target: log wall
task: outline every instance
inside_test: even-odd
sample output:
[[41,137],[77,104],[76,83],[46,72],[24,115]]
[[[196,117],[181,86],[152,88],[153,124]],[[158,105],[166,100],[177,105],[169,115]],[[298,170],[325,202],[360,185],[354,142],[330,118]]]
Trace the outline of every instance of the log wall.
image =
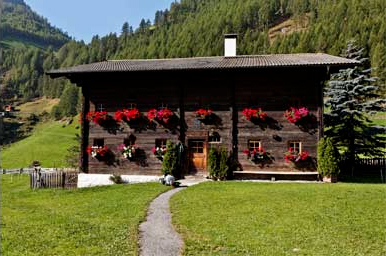
[[[125,123],[120,124],[119,130],[110,131],[90,122],[88,144],[92,146],[94,139],[103,138],[106,144],[116,155],[116,160],[113,165],[108,165],[90,157],[85,162],[89,161],[88,172],[94,173],[142,174],[153,175],[160,174],[161,162],[152,154],[151,149],[155,144],[155,139],[169,139],[175,142],[181,140],[186,146],[189,138],[201,138],[208,141],[208,134],[218,133],[221,137],[221,143],[213,144],[208,143],[208,147],[213,146],[224,147],[233,152],[243,170],[258,170],[263,169],[248,160],[242,151],[248,148],[248,140],[253,139],[260,140],[264,149],[271,154],[274,159],[273,163],[263,168],[271,170],[288,170],[294,168],[284,162],[284,152],[288,150],[288,141],[302,141],[303,149],[308,151],[311,157],[316,158],[317,141],[320,135],[320,123],[322,110],[321,101],[321,83],[325,78],[326,68],[306,68],[286,68],[234,71],[156,72],[117,74],[99,74],[91,77],[82,77],[82,86],[87,88],[88,95],[90,102],[90,110],[99,110],[101,105],[112,117],[117,109],[127,108],[133,102],[145,117],[149,109],[165,106],[172,110],[178,118],[177,124],[170,129],[158,124],[151,128],[141,125],[129,125]],[[315,129],[304,131],[297,126],[288,122],[282,114],[291,106],[306,106],[316,118],[316,125]],[[116,149],[118,145],[123,143],[130,136],[135,136],[135,144],[144,152],[144,159],[138,162],[122,159]],[[270,120],[269,124],[259,125],[245,119],[242,114],[242,110],[248,107],[261,107],[267,113]],[[194,112],[198,109],[210,107],[214,112],[214,118],[208,122],[196,119]]]

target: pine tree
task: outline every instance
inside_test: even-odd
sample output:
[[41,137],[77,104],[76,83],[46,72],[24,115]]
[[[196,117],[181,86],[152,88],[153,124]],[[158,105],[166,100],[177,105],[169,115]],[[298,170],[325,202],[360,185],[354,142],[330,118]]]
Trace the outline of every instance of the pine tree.
[[129,23],[127,22],[125,22],[122,27],[121,35],[125,37],[126,36],[129,34]]
[[334,145],[332,141],[332,139],[327,137],[328,138],[323,138],[319,141],[318,148],[318,171],[320,175],[327,176],[336,175],[340,173],[339,166],[339,153],[337,149]]
[[[386,139],[380,135],[383,133],[381,127],[375,127],[368,118],[368,114],[370,114],[374,111],[378,111],[382,110],[382,103],[386,103],[384,99],[377,99],[378,95],[374,92],[377,90],[376,77],[371,77],[371,69],[365,69],[357,67],[340,70],[339,73],[333,75],[325,94],[328,98],[326,105],[331,111],[325,115],[325,132],[326,136],[330,137],[334,143],[344,155],[350,165],[351,169],[354,167],[355,160],[361,156],[384,156],[383,148],[385,147]],[[358,49],[353,42],[349,42],[344,57],[357,60],[362,63],[366,63],[367,59],[362,57],[363,53],[363,49]]]

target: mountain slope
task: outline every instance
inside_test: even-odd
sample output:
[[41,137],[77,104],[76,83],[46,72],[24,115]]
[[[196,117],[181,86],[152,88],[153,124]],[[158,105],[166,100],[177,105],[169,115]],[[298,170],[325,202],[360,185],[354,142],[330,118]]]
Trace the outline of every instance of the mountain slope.
[[69,36],[61,31],[61,30],[52,26],[47,20],[36,13],[22,0],[4,0],[3,5],[0,23],[0,28],[1,48],[8,48],[17,47],[21,44],[41,48],[47,48],[48,46],[52,46],[57,49],[70,40]]

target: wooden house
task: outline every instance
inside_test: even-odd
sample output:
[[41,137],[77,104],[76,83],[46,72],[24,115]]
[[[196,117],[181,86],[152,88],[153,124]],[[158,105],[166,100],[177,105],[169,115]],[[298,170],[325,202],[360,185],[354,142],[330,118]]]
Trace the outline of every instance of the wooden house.
[[[323,125],[322,117],[323,109],[323,86],[331,71],[358,64],[356,61],[320,53],[243,56],[235,56],[235,45],[232,40],[226,47],[226,56],[170,59],[136,60],[113,60],[77,66],[48,72],[51,77],[66,77],[82,88],[83,97],[82,124],[82,170],[88,173],[107,173],[152,175],[160,174],[162,160],[154,151],[156,147],[163,148],[168,139],[179,144],[185,156],[186,173],[207,175],[208,150],[212,147],[225,148],[238,165],[239,170],[256,171],[263,170],[277,171],[303,169],[314,170],[317,151],[317,142],[322,135]],[[121,144],[125,145],[127,149],[136,148],[135,156],[128,156],[127,150],[123,158]],[[107,159],[98,157],[97,151],[106,146]],[[102,117],[95,116],[105,111]]]

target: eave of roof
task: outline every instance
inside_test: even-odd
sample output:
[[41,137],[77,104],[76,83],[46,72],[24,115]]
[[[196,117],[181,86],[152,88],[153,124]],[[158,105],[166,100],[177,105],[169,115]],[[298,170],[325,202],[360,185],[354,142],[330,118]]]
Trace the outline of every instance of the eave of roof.
[[74,74],[99,73],[108,72],[129,72],[152,71],[192,70],[240,69],[259,68],[291,67],[314,66],[326,66],[345,67],[354,66],[360,64],[358,61],[321,53],[301,53],[297,54],[284,54],[262,55],[255,55],[228,57],[203,57],[185,58],[163,59],[131,60],[112,60],[76,66],[72,67],[49,71],[47,74],[54,77],[64,76]]

